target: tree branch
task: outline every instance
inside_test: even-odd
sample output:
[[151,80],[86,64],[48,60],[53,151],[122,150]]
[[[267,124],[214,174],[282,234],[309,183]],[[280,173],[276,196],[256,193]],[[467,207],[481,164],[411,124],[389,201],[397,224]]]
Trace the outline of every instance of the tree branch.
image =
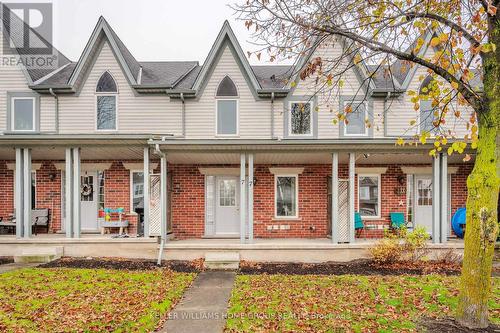
[[426,13],[410,12],[405,14],[408,19],[412,20],[416,18],[428,18],[439,22],[445,25],[458,32],[461,32],[466,39],[475,47],[479,46],[480,42],[476,39],[465,29],[459,25],[439,15],[432,13]]

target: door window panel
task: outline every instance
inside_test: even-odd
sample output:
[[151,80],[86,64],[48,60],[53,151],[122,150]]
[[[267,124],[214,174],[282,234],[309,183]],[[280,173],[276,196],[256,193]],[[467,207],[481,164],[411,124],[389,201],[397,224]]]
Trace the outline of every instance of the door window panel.
[[219,183],[219,206],[224,207],[234,207],[236,204],[236,181],[234,180],[221,180]]

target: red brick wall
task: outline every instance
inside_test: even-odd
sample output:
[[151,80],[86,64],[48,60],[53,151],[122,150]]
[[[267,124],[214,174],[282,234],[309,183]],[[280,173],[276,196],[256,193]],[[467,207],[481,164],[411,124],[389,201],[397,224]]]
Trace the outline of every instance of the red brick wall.
[[[113,209],[122,208],[128,213],[130,212],[130,170],[126,169],[120,161],[113,161],[111,167],[103,172],[105,179],[104,183],[105,191],[105,198],[104,196],[105,207]],[[130,214],[122,218],[129,220],[130,225],[128,232],[131,234],[136,234],[137,230],[138,216],[134,214]]]
[[451,201],[452,217],[458,208],[465,207],[467,198],[467,191],[465,190],[467,186],[467,176],[471,173],[473,165],[469,164],[459,164],[457,165],[453,165],[458,167],[458,172],[451,175]]
[[197,165],[169,165],[169,171],[172,175],[172,180],[173,186],[171,194],[172,210],[171,214],[172,220],[172,228],[174,235],[178,238],[198,238],[204,236],[205,206],[205,177],[199,171]]
[[[33,161],[33,163],[42,163],[41,167],[36,171],[36,208],[49,208],[51,211],[51,217],[50,232],[56,232],[61,230],[61,171],[55,168],[54,163],[63,161]],[[128,214],[130,210],[130,171],[124,168],[120,161],[113,161],[111,168],[105,171],[105,206],[111,208],[118,208],[123,207]],[[0,217],[7,217],[13,212],[14,202],[14,170],[7,170],[7,163],[14,163],[14,161],[0,161],[0,187],[2,194],[0,197]],[[130,223],[129,233],[134,234],[137,230],[137,215],[134,214],[125,216]],[[51,173],[56,177],[51,180]],[[110,162],[108,161],[98,161],[101,162]]]
[[11,161],[9,161],[2,160],[4,161],[0,161],[0,189],[1,193],[0,198],[0,217],[3,217],[5,219],[10,216],[13,212],[14,202],[14,190],[13,186],[14,180],[14,170],[7,170],[7,163]]
[[49,226],[49,232],[55,232],[61,230],[61,171],[56,169],[53,163],[49,161],[44,161],[41,166],[36,172],[36,208],[46,208],[50,209],[51,218]]
[[[327,236],[327,176],[331,174],[331,165],[304,165],[304,171],[299,177],[299,219],[295,220],[274,219],[274,175],[269,172],[270,165],[255,165],[255,175],[257,182],[254,188],[254,236],[261,238],[314,238]],[[204,176],[198,170],[199,165],[170,165],[169,170],[173,177],[172,210],[173,232],[177,238],[198,238],[204,236],[205,202]],[[389,212],[402,212],[406,214],[406,192],[398,194],[394,191],[398,187],[406,188],[406,176],[399,165],[387,165],[387,172],[381,175],[381,219],[365,219],[365,225],[389,225],[390,221]],[[466,186],[465,181],[472,167],[468,165],[460,165],[458,173],[452,176],[452,207],[453,211],[465,204],[466,194]],[[366,234],[361,233],[360,237],[382,237],[383,229],[366,229]],[[348,178],[348,165],[339,165],[339,178]],[[287,225],[289,229],[268,230],[268,226],[276,226]],[[355,206],[358,210],[357,189],[357,177],[356,175],[355,198]],[[369,166],[359,164],[358,167]]]

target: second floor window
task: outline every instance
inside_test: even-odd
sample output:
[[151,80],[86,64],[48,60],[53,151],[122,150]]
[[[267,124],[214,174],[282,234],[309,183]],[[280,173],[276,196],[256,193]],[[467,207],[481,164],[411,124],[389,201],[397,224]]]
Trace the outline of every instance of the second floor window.
[[365,123],[367,118],[367,108],[365,102],[346,102],[344,106],[345,110],[350,109],[348,113],[346,110],[346,122],[344,128],[344,135],[349,136],[365,136],[369,133]]
[[290,102],[290,119],[289,134],[293,136],[294,135],[312,135],[312,102]]
[[106,71],[102,75],[97,83],[96,92],[96,130],[117,130],[117,98],[118,92],[116,83],[110,73]]
[[12,97],[11,103],[12,111],[11,113],[12,121],[11,127],[13,131],[35,131],[35,97]]
[[225,76],[218,86],[216,96],[216,135],[221,136],[233,136],[238,135],[238,92],[236,86],[229,76]]

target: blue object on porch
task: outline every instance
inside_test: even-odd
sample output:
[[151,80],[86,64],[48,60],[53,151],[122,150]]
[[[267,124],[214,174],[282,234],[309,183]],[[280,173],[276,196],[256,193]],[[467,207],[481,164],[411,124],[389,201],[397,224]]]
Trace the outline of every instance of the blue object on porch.
[[391,212],[390,215],[391,227],[399,229],[400,228],[405,227],[406,223],[404,215],[404,213],[400,212]]
[[458,209],[457,210],[453,216],[451,222],[453,231],[459,238],[463,238],[464,236],[464,230],[466,223],[466,208],[463,207]]
[[355,230],[362,229],[364,228],[364,223],[361,216],[359,212],[355,212]]
[[124,208],[110,209],[112,208],[104,208],[104,212],[107,214],[123,214],[124,212]]

